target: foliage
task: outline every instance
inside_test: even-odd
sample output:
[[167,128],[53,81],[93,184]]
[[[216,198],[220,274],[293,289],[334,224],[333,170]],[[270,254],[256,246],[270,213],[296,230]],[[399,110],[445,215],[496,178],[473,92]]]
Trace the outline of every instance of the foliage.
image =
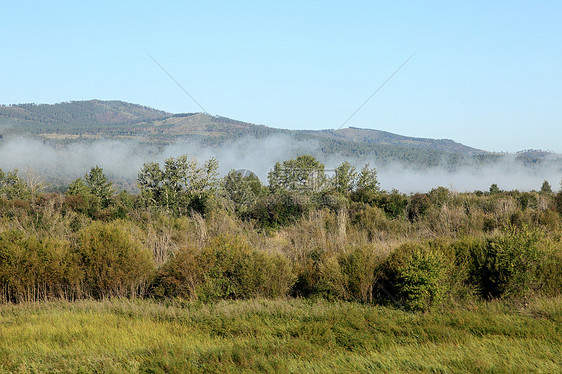
[[207,200],[212,197],[219,185],[218,176],[218,163],[216,159],[210,158],[201,167],[195,159],[189,160],[185,154],[176,158],[170,157],[164,161],[164,169],[161,171],[160,164],[153,162],[145,163],[138,175],[138,182],[145,205],[161,207],[167,211],[179,215],[188,213],[193,210],[199,213],[205,213]]
[[432,205],[431,199],[429,198],[427,194],[422,194],[418,193],[411,196],[409,203],[407,207],[407,215],[409,220],[413,222],[415,220],[419,217],[423,216],[429,209]]
[[320,191],[324,188],[327,181],[324,170],[324,166],[312,156],[308,155],[302,155],[294,159],[284,161],[282,164],[278,162],[274,165],[273,170],[269,172],[268,177],[269,185],[272,192],[277,193],[286,191],[291,192],[296,192],[302,194],[307,194]]
[[497,184],[495,184],[495,183],[491,185],[489,189],[490,194],[497,194],[501,192],[501,191]]
[[255,174],[251,173],[248,175],[244,175],[241,171],[231,170],[224,178],[224,189],[228,197],[233,204],[236,212],[240,214],[245,214],[256,201],[260,197],[266,193],[266,190],[259,179]]
[[84,180],[86,184],[89,188],[91,194],[99,198],[103,207],[109,206],[110,200],[113,193],[113,189],[112,184],[103,173],[103,169],[97,166],[91,169],[89,173],[84,176]]
[[367,246],[353,248],[346,252],[329,258],[320,266],[320,281],[319,289],[323,292],[325,297],[343,300],[373,303],[374,299],[374,290],[376,282],[376,276],[375,271],[380,262],[380,258],[376,255],[373,247]]
[[537,289],[539,260],[545,255],[538,244],[541,239],[541,232],[524,227],[520,228],[509,228],[505,234],[488,240],[485,245],[476,245],[471,248],[471,269],[470,278],[472,282],[478,286],[481,295],[488,299],[501,296],[524,296]]
[[83,229],[78,233],[76,251],[80,265],[84,272],[84,294],[97,298],[103,298],[113,296],[121,296],[142,294],[154,267],[150,254],[134,236],[127,224],[117,221],[108,224],[100,223],[95,223]]
[[553,192],[551,187],[548,181],[546,179],[541,186],[541,190],[539,190],[543,193],[551,193]]
[[392,253],[382,267],[382,282],[378,292],[382,297],[383,293],[398,306],[401,306],[408,310],[427,310],[441,303],[449,291],[448,286],[450,265],[447,258],[441,250],[419,243],[401,245]]
[[249,212],[248,216],[256,221],[260,227],[267,228],[276,228],[287,225],[296,221],[305,215],[312,208],[309,196],[286,192],[280,192],[275,194],[271,194],[258,199]]
[[31,192],[21,177],[18,176],[18,170],[16,169],[12,171],[5,172],[0,169],[0,196],[9,199],[25,199],[31,197]]
[[217,237],[201,250],[186,247],[181,250],[167,263],[160,270],[152,286],[152,294],[158,297],[179,297],[189,299],[200,299],[205,300],[249,298],[254,297],[281,297],[286,295],[294,280],[289,262],[284,256],[253,249],[239,237]]
[[349,162],[345,161],[336,168],[333,183],[335,188],[339,193],[346,194],[350,193],[356,189],[358,175],[355,168]]
[[[173,298],[208,301],[223,299],[270,298],[290,296],[380,304],[391,303],[409,310],[427,310],[451,304],[466,304],[505,297],[517,302],[525,302],[533,295],[558,296],[562,287],[562,216],[558,214],[562,193],[499,191],[495,193],[458,193],[440,187],[423,194],[405,195],[395,190],[389,192],[379,190],[374,169],[363,167],[363,176],[371,176],[370,193],[358,188],[359,176],[350,164],[340,164],[340,171],[317,191],[304,189],[309,181],[273,191],[263,186],[255,176],[232,171],[221,182],[218,178],[216,161],[210,160],[203,165],[181,156],[165,160],[163,170],[158,163],[146,163],[139,174],[140,194],[122,192],[115,194],[101,168],[92,168],[89,174],[72,182],[65,195],[54,193],[5,193],[0,196],[0,285],[2,302],[17,302],[61,298],[66,299],[146,296],[168,301]],[[289,167],[311,166],[311,170],[324,170],[314,158],[303,156],[287,163]],[[2,175],[3,179],[29,189],[14,171]],[[288,175],[299,176],[297,168]]]
[[70,298],[75,297],[82,278],[82,272],[79,268],[75,257],[68,242],[55,239],[47,238],[40,240],[34,236],[27,236],[20,231],[12,230],[0,233],[0,300],[14,302],[47,300],[53,298],[65,297]]

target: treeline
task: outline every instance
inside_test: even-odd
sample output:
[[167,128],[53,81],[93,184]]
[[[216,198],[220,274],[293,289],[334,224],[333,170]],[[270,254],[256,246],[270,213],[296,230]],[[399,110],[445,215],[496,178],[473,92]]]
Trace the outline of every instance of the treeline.
[[213,158],[202,164],[183,156],[156,163],[146,163],[138,173],[139,194],[117,192],[98,166],[70,184],[65,194],[43,193],[40,181],[28,176],[22,179],[16,171],[0,172],[0,301],[11,302],[63,299],[122,297],[179,298],[204,301],[259,297],[300,297],[388,304],[409,310],[423,310],[455,304],[468,304],[480,299],[507,298],[523,302],[534,295],[556,296],[562,288],[562,192],[555,193],[546,181],[537,192],[502,191],[494,184],[487,192],[458,193],[439,186],[428,193],[406,195],[396,191],[380,191],[376,170],[367,165],[358,170],[345,161],[330,173],[311,155],[275,163],[265,186],[253,173],[232,171],[222,178],[217,174],[218,164]]

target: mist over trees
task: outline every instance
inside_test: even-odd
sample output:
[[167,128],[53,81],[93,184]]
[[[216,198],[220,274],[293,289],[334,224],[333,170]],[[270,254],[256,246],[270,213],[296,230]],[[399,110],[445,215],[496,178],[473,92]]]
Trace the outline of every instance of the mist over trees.
[[41,193],[41,183],[29,175],[21,177],[17,170],[0,171],[0,301],[9,302],[62,299],[121,297],[178,298],[206,301],[260,297],[305,297],[387,304],[408,310],[429,310],[453,303],[504,298],[523,300],[531,295],[557,296],[562,288],[562,190],[555,193],[544,183],[537,192],[503,191],[497,183],[487,191],[460,193],[439,186],[426,193],[406,194],[381,189],[376,169],[367,164],[358,170],[346,161],[329,171],[313,156],[303,155],[274,164],[267,186],[248,170],[232,170],[220,178],[218,160],[211,158],[201,164],[185,155],[144,164],[138,172],[139,194],[118,191],[99,165],[70,183],[65,193]]

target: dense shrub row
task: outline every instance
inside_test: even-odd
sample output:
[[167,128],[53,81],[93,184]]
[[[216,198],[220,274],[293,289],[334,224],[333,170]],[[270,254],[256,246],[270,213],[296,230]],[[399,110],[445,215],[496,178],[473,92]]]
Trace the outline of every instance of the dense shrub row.
[[106,223],[94,222],[76,232],[69,240],[35,236],[16,230],[0,232],[0,297],[4,303],[62,298],[71,299],[89,297],[98,299],[115,296],[139,296],[159,298],[181,298],[193,300],[242,299],[257,297],[271,298],[288,296],[309,297],[391,304],[409,310],[426,310],[436,306],[472,300],[505,297],[520,299],[539,293],[543,295],[556,295],[562,288],[562,255],[560,239],[553,239],[535,229],[513,227],[505,232],[488,237],[416,241],[399,245],[386,254],[373,244],[359,246],[347,245],[342,251],[332,251],[319,248],[306,252],[295,258],[279,251],[255,248],[242,234],[223,234],[210,238],[202,247],[191,242],[178,249],[159,267],[154,257],[140,239],[143,235],[141,228],[123,220]]

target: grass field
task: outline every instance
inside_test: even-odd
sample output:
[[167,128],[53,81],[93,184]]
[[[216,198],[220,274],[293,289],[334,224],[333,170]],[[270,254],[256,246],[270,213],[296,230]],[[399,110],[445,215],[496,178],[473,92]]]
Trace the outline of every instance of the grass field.
[[54,302],[0,306],[0,372],[304,372],[308,373],[341,372],[536,372],[553,373],[562,371],[562,298],[532,300],[525,308],[504,302],[482,303],[469,308],[456,308],[428,313],[405,312],[392,308],[351,303],[287,299],[283,300],[223,301],[212,304],[174,302],[165,304],[133,299],[102,301]]

